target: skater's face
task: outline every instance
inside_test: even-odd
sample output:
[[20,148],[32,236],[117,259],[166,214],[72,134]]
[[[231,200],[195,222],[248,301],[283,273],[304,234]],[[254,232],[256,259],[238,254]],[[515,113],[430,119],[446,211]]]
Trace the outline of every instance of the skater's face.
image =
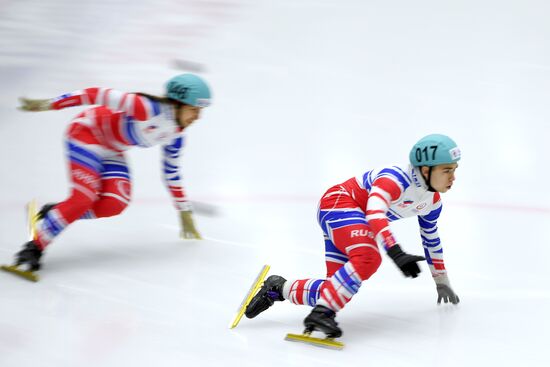
[[188,105],[182,105],[178,111],[178,117],[177,115],[179,125],[184,129],[191,125],[192,123],[200,117],[201,108],[199,107]]
[[[430,182],[431,185],[437,192],[444,193],[451,189],[452,186],[455,179],[455,171],[459,164],[453,163],[449,164],[440,165],[432,167],[431,177]],[[427,179],[429,172],[429,167],[425,166],[421,168],[423,176]]]

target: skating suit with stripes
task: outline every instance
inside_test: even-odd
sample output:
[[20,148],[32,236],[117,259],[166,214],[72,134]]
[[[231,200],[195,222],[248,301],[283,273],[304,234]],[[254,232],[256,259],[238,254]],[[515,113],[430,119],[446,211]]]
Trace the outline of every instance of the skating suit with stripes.
[[51,101],[53,110],[82,105],[96,105],[77,115],[69,126],[66,136],[67,151],[71,184],[70,196],[64,201],[57,204],[39,224],[36,242],[43,249],[56,236],[71,223],[80,218],[96,218],[117,215],[128,206],[131,195],[131,183],[129,169],[123,152],[134,146],[147,147],[162,145],[162,170],[164,180],[177,210],[188,210],[190,206],[186,199],[180,178],[178,159],[184,140],[181,127],[176,123],[174,107],[137,94],[125,93],[105,88],[89,88],[84,90],[63,95]]
[[433,276],[445,273],[442,248],[437,230],[437,223],[442,207],[439,193],[430,192],[418,168],[392,166],[368,171],[331,188],[325,193],[319,204],[318,221],[324,233],[327,271],[327,279],[305,279],[288,281],[285,285],[283,295],[287,299],[296,304],[323,305],[337,311],[344,307],[358,290],[362,282],[370,277],[378,268],[381,262],[380,247],[386,250],[397,243],[388,223],[407,217],[418,217],[421,238],[426,258]]

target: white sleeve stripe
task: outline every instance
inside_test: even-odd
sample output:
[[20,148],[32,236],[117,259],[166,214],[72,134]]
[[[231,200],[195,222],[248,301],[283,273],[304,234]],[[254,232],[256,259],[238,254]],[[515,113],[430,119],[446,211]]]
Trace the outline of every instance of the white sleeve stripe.
[[371,197],[369,197],[366,210],[368,211],[373,210],[380,210],[384,212],[386,212],[388,208],[389,207],[387,202],[380,198],[375,196]]
[[391,202],[391,196],[388,192],[381,188],[376,186],[371,189],[370,194],[379,194],[383,197],[385,198],[388,203]]
[[368,214],[365,216],[369,219],[367,220],[385,219],[387,218],[385,213],[378,213],[374,214]]

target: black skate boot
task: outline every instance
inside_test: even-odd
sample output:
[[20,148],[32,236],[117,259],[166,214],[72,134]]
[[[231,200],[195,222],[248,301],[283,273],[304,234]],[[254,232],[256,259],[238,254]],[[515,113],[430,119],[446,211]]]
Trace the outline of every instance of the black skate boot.
[[253,318],[273,305],[275,301],[284,301],[282,294],[283,286],[286,281],[283,277],[277,275],[273,275],[268,277],[256,295],[252,299],[246,309],[245,314],[247,318]]
[[44,219],[44,218],[49,211],[59,203],[49,203],[44,205],[43,205],[40,210],[36,215],[36,219],[39,220]]
[[314,307],[310,314],[304,319],[304,324],[306,328],[304,332],[308,334],[315,330],[321,331],[326,334],[330,338],[337,338],[343,335],[342,331],[335,320],[336,313],[328,308],[324,306],[319,305]]
[[15,256],[16,258],[15,265],[20,266],[25,270],[30,271],[36,271],[40,269],[40,259],[42,255],[42,252],[34,241],[28,241],[24,246],[22,250],[18,252]]

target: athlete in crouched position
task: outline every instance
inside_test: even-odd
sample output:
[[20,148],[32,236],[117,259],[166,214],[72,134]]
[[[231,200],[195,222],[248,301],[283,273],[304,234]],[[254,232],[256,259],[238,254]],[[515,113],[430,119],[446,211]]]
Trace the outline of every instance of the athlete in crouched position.
[[180,217],[182,237],[201,239],[192,219],[192,208],[185,195],[181,182],[178,159],[184,140],[183,131],[200,117],[201,110],[210,104],[211,93],[204,80],[193,74],[182,74],[170,79],[166,85],[166,96],[161,97],[142,93],[125,93],[107,88],[89,88],[50,99],[34,100],[22,98],[20,109],[26,111],[39,111],[54,110],[83,105],[94,105],[76,116],[68,127],[66,140],[71,186],[69,197],[60,203],[44,205],[38,215],[37,232],[35,238],[25,244],[22,250],[16,254],[15,264],[28,271],[37,271],[40,267],[40,260],[46,246],[70,224],[78,219],[109,217],[120,214],[129,204],[131,196],[131,180],[124,152],[134,146],[147,147],[162,145],[164,179]]
[[[455,142],[445,135],[433,134],[420,139],[410,151],[410,165],[406,167],[394,166],[371,170],[330,188],[319,201],[318,221],[324,233],[327,271],[327,279],[311,279],[289,280],[277,275],[269,276],[246,308],[245,315],[249,318],[253,318],[273,305],[275,301],[288,300],[295,304],[315,307],[303,322],[307,331],[320,330],[330,337],[339,337],[343,334],[335,319],[336,313],[344,307],[358,291],[363,281],[369,279],[377,270],[382,260],[378,245],[382,246],[405,276],[415,278],[421,272],[417,262],[427,260],[436,286],[439,302],[458,304],[459,298],[451,287],[444,264],[442,248],[437,230],[437,221],[442,208],[440,193],[444,193],[451,189],[460,157],[460,151]],[[389,226],[389,222],[417,215],[425,257],[406,254],[395,240]]]

